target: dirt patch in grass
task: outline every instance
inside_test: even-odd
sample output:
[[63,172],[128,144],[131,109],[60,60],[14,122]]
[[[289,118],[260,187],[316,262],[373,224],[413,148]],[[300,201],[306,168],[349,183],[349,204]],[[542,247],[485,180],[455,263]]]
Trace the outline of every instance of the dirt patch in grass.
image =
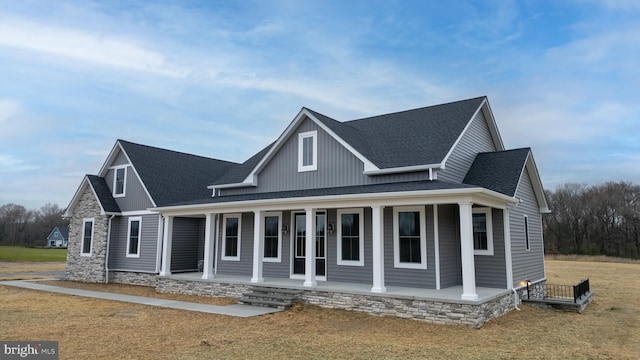
[[60,271],[66,270],[66,262],[27,262],[5,261],[0,261],[0,274],[7,273],[30,272]]
[[105,284],[86,283],[71,281],[63,281],[54,280],[50,281],[39,281],[39,283],[56,286],[95,291],[107,292],[121,294],[147,297],[151,297],[170,300],[174,300],[222,306],[227,305],[237,304],[237,300],[225,297],[217,297],[195,296],[179,294],[157,293],[153,287],[113,283]]
[[238,318],[70,296],[0,286],[0,340],[56,340],[60,342],[60,359],[92,358],[99,359],[127,358],[138,359],[226,359],[230,358],[291,359],[366,359],[389,358],[408,359],[419,358],[493,359],[529,358],[540,359],[592,358],[603,359],[636,359],[640,349],[640,266],[636,264],[623,264],[551,260],[547,262],[547,275],[552,283],[571,284],[585,277],[590,277],[595,300],[583,314],[568,313],[521,306],[522,311],[513,311],[478,330],[459,326],[438,325],[389,317],[378,317],[352,312],[322,309],[314,306],[298,305],[287,311],[251,318]]

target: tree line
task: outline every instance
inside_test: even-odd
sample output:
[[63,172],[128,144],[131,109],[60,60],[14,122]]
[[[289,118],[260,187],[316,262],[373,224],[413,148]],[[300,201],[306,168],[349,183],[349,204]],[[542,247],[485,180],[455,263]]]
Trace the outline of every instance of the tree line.
[[47,246],[46,238],[55,226],[65,226],[69,224],[69,220],[61,218],[64,210],[59,208],[57,204],[52,204],[48,203],[38,210],[28,210],[24,206],[11,203],[0,206],[0,245],[30,246]]
[[544,230],[545,252],[549,254],[575,254],[598,255],[632,258],[640,258],[640,185],[627,182],[607,182],[603,184],[589,186],[576,183],[565,183],[554,190],[545,192],[552,212],[544,215]]

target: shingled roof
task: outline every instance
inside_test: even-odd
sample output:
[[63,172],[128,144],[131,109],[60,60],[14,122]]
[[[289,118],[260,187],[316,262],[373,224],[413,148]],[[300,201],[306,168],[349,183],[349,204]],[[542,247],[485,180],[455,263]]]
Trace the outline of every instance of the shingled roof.
[[241,165],[236,163],[189,154],[143,145],[133,143],[123,140],[118,141],[129,158],[156,205],[161,206],[211,196],[211,192],[207,187],[229,171]]
[[522,173],[531,150],[530,147],[510,150],[492,152],[478,153],[463,181],[466,184],[480,186],[503,194],[509,196],[514,196]]
[[106,183],[105,178],[93,175],[86,175],[87,179],[89,182],[103,210],[107,213],[120,213],[121,211],[117,203],[113,197],[111,191]]

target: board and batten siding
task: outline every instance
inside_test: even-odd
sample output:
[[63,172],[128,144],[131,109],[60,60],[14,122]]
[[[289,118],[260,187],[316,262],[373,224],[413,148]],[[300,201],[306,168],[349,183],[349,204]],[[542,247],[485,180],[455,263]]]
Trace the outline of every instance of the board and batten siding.
[[129,162],[123,151],[118,151],[118,153],[114,159],[111,165],[112,166],[116,166],[127,165],[130,163]]
[[[363,174],[364,164],[348,150],[311,120],[305,119],[285,142],[275,155],[258,175],[258,187],[227,189],[221,189],[222,196],[263,192],[268,192],[337,187],[406,181],[428,180],[428,172],[419,172],[400,174],[369,176]],[[317,171],[298,172],[298,133],[317,130]]]
[[156,268],[158,241],[158,227],[160,215],[153,214],[142,215],[142,223],[140,237],[140,257],[136,258],[126,257],[127,252],[128,232],[128,225],[129,217],[124,217],[118,216],[113,218],[111,224],[111,236],[109,250],[109,269],[112,270],[140,272],[155,272]]
[[253,228],[254,224],[254,213],[242,213],[241,218],[240,261],[223,260],[222,256],[224,249],[224,241],[222,237],[224,225],[222,213],[220,216],[221,221],[218,234],[220,251],[216,254],[217,258],[218,274],[233,275],[239,275],[252,276],[253,272],[253,242],[254,232]]
[[445,165],[447,169],[436,172],[439,180],[451,181],[459,183],[463,181],[477,154],[481,152],[489,152],[497,150],[492,138],[485,118],[482,111],[479,111],[453,150]]
[[[539,205],[534,194],[532,184],[527,170],[525,170],[522,175],[516,193],[516,198],[523,199],[516,208],[510,211],[510,234],[511,238],[512,260],[513,276],[514,286],[522,285],[522,282],[526,280],[535,281],[545,278],[544,265],[544,255],[542,229],[542,223]],[[530,250],[526,250],[524,224],[524,216],[527,215],[528,221]]]
[[438,205],[439,242],[440,258],[440,284],[441,288],[445,288],[454,286],[461,285],[461,259],[459,229],[459,214],[457,205],[447,205]]
[[[286,234],[280,233],[282,244],[280,244],[281,258],[281,262],[263,262],[263,277],[282,278],[290,278],[291,260],[291,251],[292,237],[294,232],[291,223],[291,211],[283,211],[281,219],[282,224],[281,227],[287,224],[289,230]],[[253,248],[251,251],[251,256],[253,256]]]
[[[133,170],[132,166],[127,166],[126,175],[126,188],[124,197],[116,197],[115,200],[120,208],[121,211],[136,211],[145,210],[149,208],[154,207],[142,184]],[[113,194],[114,169],[109,169],[107,173],[104,177],[107,185]]]
[[173,221],[172,246],[171,251],[171,272],[190,271],[197,271],[198,260],[203,259],[202,245],[204,241],[204,219],[196,218],[190,218],[176,217]]
[[335,229],[333,234],[328,234],[327,239],[327,281],[345,282],[371,284],[373,283],[372,252],[372,211],[370,207],[364,209],[363,213],[364,229],[364,266],[350,266],[337,264],[337,228],[338,224],[336,208],[328,210],[328,223],[334,224]]
[[385,285],[390,286],[399,286],[430,289],[436,289],[435,272],[434,226],[433,206],[429,205],[425,207],[426,224],[427,262],[427,269],[416,269],[394,268],[393,211],[393,207],[388,207],[384,209],[384,251]]
[[474,255],[476,281],[476,285],[480,287],[501,288],[507,288],[504,237],[504,223],[502,210],[498,209],[492,209],[492,215],[493,250],[494,254],[492,256],[486,255]]

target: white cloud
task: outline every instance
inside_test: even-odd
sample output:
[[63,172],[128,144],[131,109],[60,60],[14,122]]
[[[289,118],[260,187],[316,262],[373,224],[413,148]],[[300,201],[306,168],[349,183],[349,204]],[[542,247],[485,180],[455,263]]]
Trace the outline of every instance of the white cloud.
[[21,105],[18,101],[10,99],[0,99],[0,124],[6,123],[12,118],[17,115],[21,112]]
[[24,161],[13,155],[9,154],[0,154],[0,172],[18,172],[22,171],[35,169],[36,167],[28,164]]
[[45,53],[103,65],[159,74],[172,77],[184,77],[188,74],[186,70],[168,63],[164,55],[147,49],[130,40],[106,34],[87,32],[74,29],[50,26],[17,19],[0,18],[0,46],[10,47]]

